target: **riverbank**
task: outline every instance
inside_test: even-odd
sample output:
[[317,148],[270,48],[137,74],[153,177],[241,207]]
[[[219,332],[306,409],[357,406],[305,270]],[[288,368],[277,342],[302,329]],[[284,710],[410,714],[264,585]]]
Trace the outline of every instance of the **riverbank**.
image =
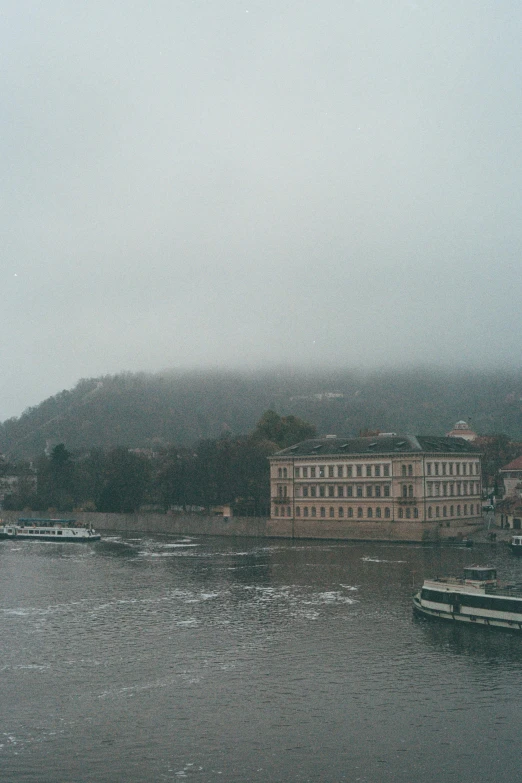
[[[445,524],[407,521],[353,522],[334,520],[305,521],[289,520],[274,520],[256,517],[226,517],[200,514],[115,514],[91,512],[71,512],[62,514],[56,513],[52,516],[74,517],[80,524],[93,527],[100,532],[139,533],[182,535],[204,535],[209,536],[363,541],[390,542],[396,541],[418,543],[453,542],[469,538],[486,541],[488,532],[482,522],[449,526]],[[4,511],[1,516],[6,523],[16,522],[19,517],[49,517],[50,512],[28,512]]]

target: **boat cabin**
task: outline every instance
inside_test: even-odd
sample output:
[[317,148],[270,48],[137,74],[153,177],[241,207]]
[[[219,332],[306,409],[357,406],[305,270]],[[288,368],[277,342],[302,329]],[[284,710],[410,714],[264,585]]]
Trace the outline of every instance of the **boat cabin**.
[[497,572],[495,568],[478,566],[470,566],[464,568],[464,579],[466,583],[477,583],[497,584]]

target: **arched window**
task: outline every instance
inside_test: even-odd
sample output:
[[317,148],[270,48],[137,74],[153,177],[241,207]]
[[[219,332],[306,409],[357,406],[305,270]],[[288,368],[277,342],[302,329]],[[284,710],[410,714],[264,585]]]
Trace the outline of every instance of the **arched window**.
[[363,516],[363,511],[362,507],[358,507],[357,512],[357,516],[358,518],[362,518]]
[[373,516],[373,511],[371,507],[368,507],[367,512],[367,516],[368,518],[372,518]]

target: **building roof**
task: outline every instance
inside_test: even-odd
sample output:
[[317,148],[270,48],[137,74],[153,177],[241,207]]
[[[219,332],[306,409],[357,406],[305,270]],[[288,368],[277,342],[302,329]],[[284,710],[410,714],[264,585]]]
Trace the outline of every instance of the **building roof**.
[[522,456],[520,456],[501,468],[499,469],[502,471],[511,471],[522,470]]
[[275,453],[273,457],[328,456],[354,454],[366,455],[377,454],[444,453],[478,453],[478,449],[464,439],[452,437],[399,435],[380,436],[353,438],[332,437],[311,439],[299,443]]

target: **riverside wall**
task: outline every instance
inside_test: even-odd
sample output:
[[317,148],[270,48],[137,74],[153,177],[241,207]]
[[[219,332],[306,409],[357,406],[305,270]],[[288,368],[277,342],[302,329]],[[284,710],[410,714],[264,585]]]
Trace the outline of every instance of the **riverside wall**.
[[[217,516],[194,514],[156,514],[148,513],[122,514],[87,512],[72,512],[63,514],[53,513],[54,517],[74,518],[81,524],[90,525],[100,532],[222,536],[241,537],[372,541],[433,542],[455,540],[467,537],[484,527],[481,518],[467,523],[457,523],[450,526],[436,522],[391,521],[387,522],[320,520],[301,520],[283,519],[271,520],[267,518],[239,517],[225,518]],[[4,522],[16,522],[19,517],[50,517],[49,512],[24,512],[4,511],[0,513]]]

